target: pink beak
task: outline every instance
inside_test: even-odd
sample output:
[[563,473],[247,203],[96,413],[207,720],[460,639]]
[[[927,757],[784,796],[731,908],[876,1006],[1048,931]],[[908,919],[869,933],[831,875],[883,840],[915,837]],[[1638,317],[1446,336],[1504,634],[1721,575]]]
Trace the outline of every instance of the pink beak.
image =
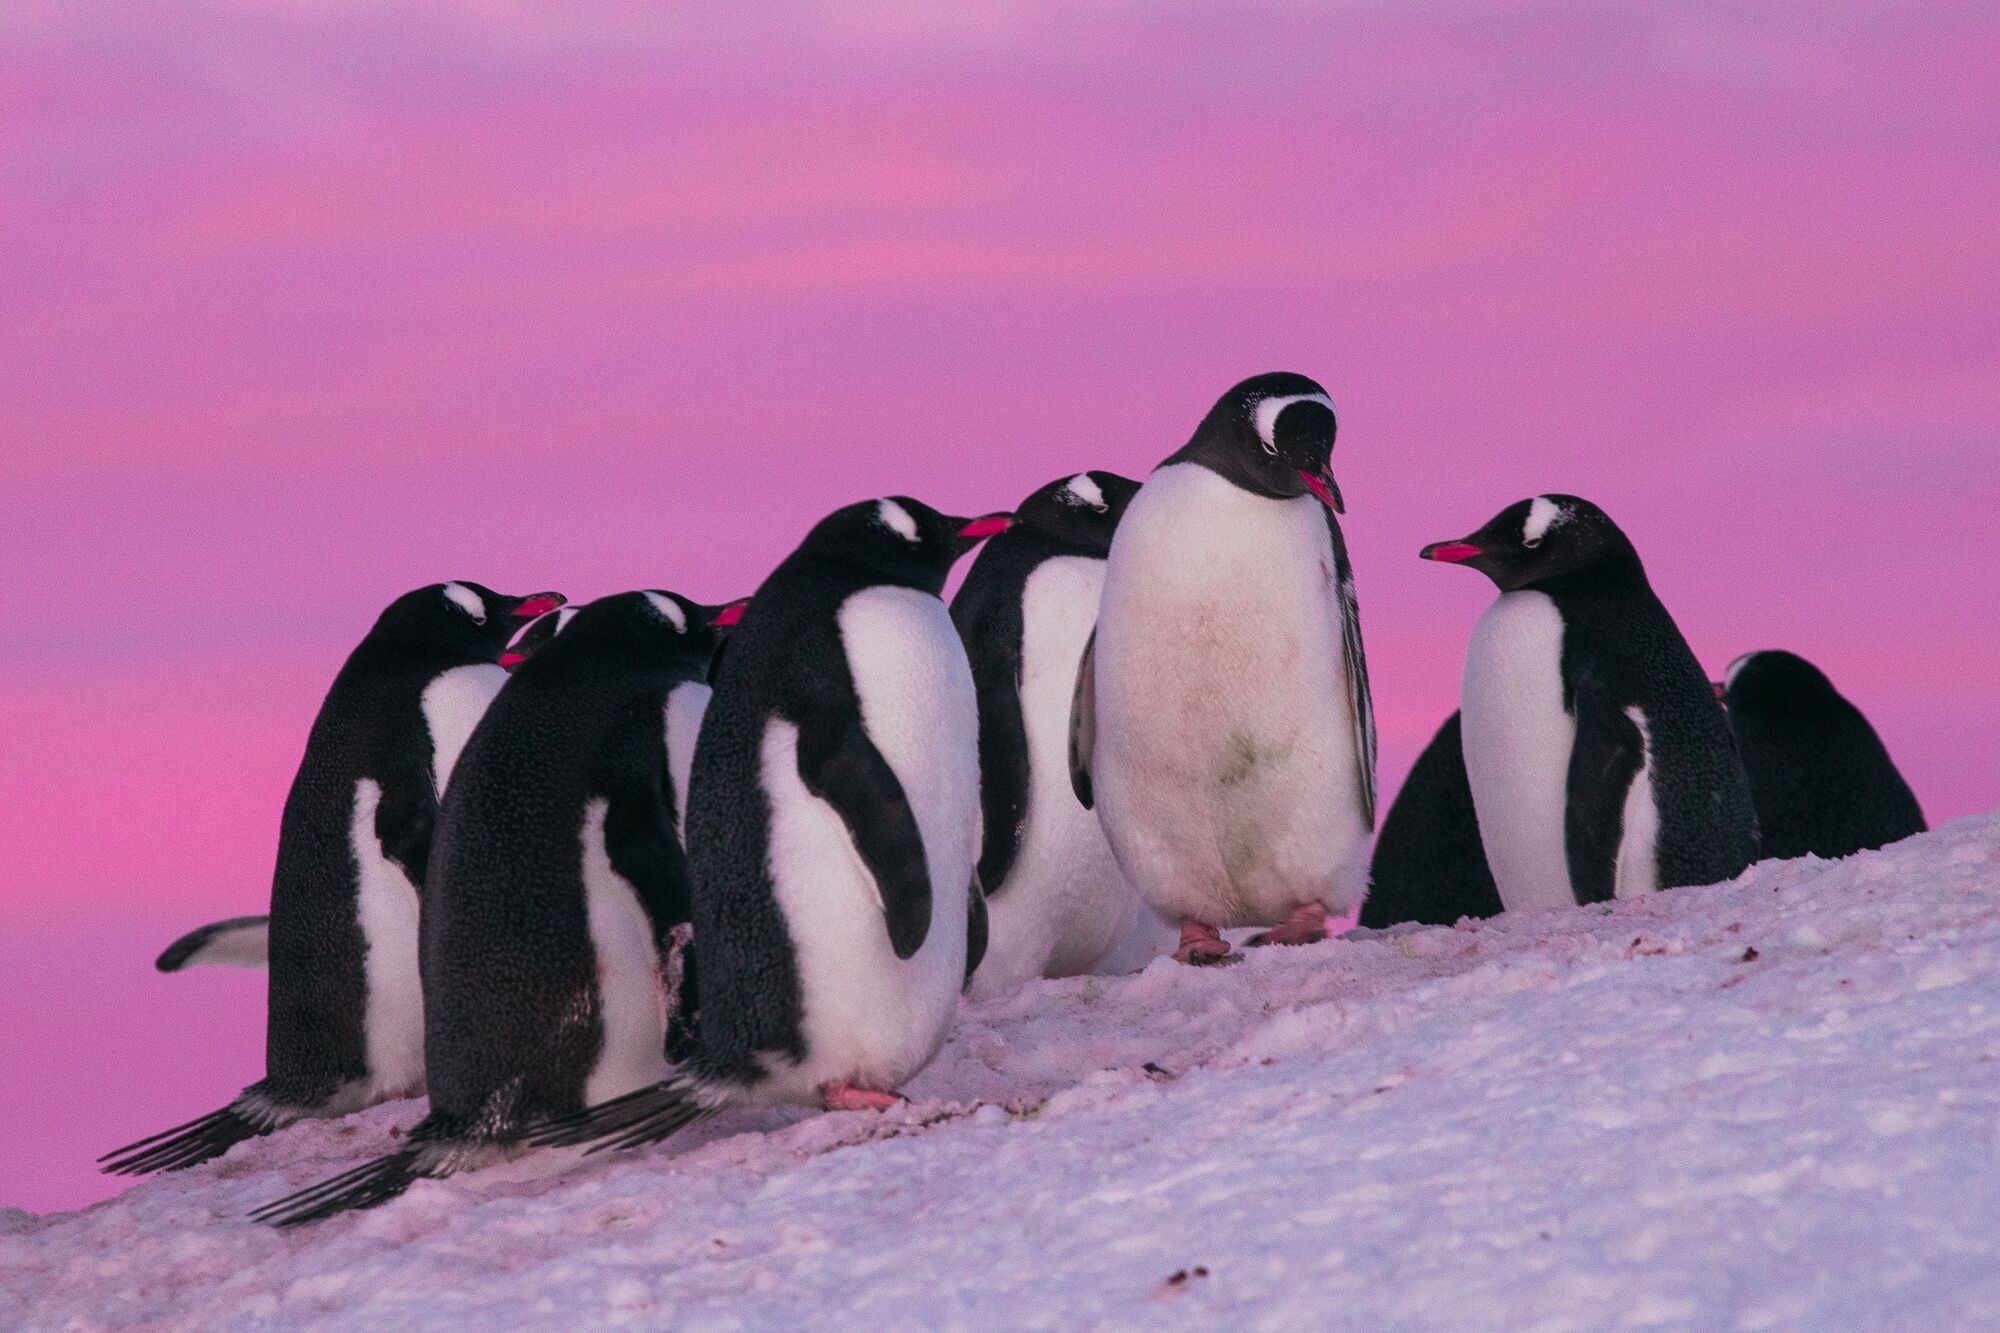
[[710,622],[713,627],[732,627],[740,621],[747,605],[747,600],[727,604],[716,612]]
[[1311,492],[1325,505],[1336,514],[1344,513],[1344,506],[1338,494],[1330,485],[1327,478],[1300,469],[1299,474]]
[[562,595],[555,593],[540,593],[527,598],[513,610],[512,615],[518,618],[534,618],[563,606],[566,600]]
[[1468,543],[1456,542],[1454,543],[1438,543],[1425,547],[1420,553],[1420,558],[1445,563],[1460,563],[1477,557],[1483,553],[1482,548]]
[[996,535],[1007,530],[1012,524],[1011,517],[1003,515],[978,518],[970,522],[960,529],[957,535],[962,538],[978,540]]
[[529,655],[521,652],[511,650],[502,654],[499,660],[499,665],[511,672],[522,663],[526,661]]

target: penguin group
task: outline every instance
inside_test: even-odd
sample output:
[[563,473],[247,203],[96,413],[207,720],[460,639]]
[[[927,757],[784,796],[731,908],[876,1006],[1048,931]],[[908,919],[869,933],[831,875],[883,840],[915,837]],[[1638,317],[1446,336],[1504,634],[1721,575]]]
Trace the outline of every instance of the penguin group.
[[[544,1147],[627,1148],[658,1141],[736,1104],[788,1103],[841,1111],[883,1110],[944,1045],[962,995],[998,997],[1037,978],[1132,972],[1163,956],[1201,968],[1239,962],[1244,946],[1312,944],[1356,910],[1364,928],[1593,903],[1733,877],[1761,855],[1844,855],[1922,830],[1923,816],[1872,728],[1815,667],[1790,653],[1751,653],[1712,685],[1610,516],[1579,496],[1536,495],[1421,556],[1486,574],[1499,594],[1470,635],[1461,699],[1377,828],[1376,729],[1327,390],[1309,377],[1277,372],[1234,385],[1142,483],[1099,469],[1056,478],[1007,511],[953,516],[904,495],[852,503],[822,518],[746,600],[711,606],[656,588],[571,605],[554,591],[512,596],[464,580],[430,584],[392,602],[334,677],[284,808],[269,913],[205,925],[162,953],[160,971],[214,963],[268,968],[267,1073],[221,1109],[105,1156],[108,1172],[182,1169],[300,1120],[427,1094],[430,1110],[394,1152],[267,1205],[254,1216],[285,1227],[387,1202],[412,1185]],[[979,550],[948,606],[948,576]]]

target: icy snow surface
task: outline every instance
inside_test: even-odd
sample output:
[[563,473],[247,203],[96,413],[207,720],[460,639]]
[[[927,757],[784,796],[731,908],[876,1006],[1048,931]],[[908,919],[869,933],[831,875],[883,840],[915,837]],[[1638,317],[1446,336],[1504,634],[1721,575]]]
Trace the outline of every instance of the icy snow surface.
[[2000,1325],[2000,816],[1986,815],[1848,862],[1765,863],[1733,883],[1595,908],[1259,951],[1228,971],[1156,963],[1138,977],[1039,983],[1011,999],[968,1008],[943,1055],[910,1089],[915,1104],[885,1115],[740,1112],[684,1140],[623,1157],[541,1158],[414,1191],[384,1208],[283,1235],[242,1219],[249,1208],[389,1148],[421,1107],[399,1102],[336,1124],[305,1124],[78,1213],[40,1218],[0,1209],[0,1327],[260,1328],[933,1327],[1960,1329]]

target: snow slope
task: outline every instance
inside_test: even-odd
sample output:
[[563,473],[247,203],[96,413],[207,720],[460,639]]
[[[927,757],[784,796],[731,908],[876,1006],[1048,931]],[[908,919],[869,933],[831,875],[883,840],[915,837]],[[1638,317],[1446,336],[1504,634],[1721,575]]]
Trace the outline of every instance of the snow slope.
[[0,1214],[0,1326],[200,1328],[932,1327],[1957,1329],[2000,1325],[2000,815],[1983,816],[1844,863],[1765,863],[1733,883],[1609,906],[1260,951],[1229,971],[1156,963],[1138,977],[1041,983],[1008,1000],[969,1008],[945,1053],[910,1089],[915,1104],[887,1115],[742,1112],[682,1141],[616,1159],[539,1157],[470,1179],[428,1184],[383,1209],[283,1235],[241,1220],[250,1207],[388,1148],[421,1108],[400,1102],[335,1125],[305,1125],[73,1215]]

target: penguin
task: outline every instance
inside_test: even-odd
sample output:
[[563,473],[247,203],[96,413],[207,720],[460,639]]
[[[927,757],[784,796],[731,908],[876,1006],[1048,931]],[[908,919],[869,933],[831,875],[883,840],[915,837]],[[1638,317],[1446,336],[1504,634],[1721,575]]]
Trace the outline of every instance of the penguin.
[[1079,799],[1096,810],[1119,865],[1150,906],[1180,925],[1180,962],[1210,964],[1237,961],[1218,926],[1275,925],[1250,943],[1304,943],[1325,938],[1326,916],[1347,911],[1362,898],[1375,801],[1375,728],[1351,564],[1337,516],[1344,506],[1329,466],[1337,419],[1326,390],[1304,375],[1277,373],[1248,378],[1219,397],[1186,444],[1151,473],[1120,523],[1108,557],[1097,629],[1080,665],[1072,714],[1072,781]]
[[1503,910],[1481,840],[1462,748],[1460,713],[1454,710],[1419,757],[1381,823],[1370,866],[1370,886],[1357,922],[1362,928],[1379,929],[1406,922],[1448,926],[1463,918],[1490,918]]
[[420,948],[430,1109],[399,1150],[268,1205],[253,1216],[285,1227],[394,1199],[417,1179],[445,1176],[508,1156],[524,1127],[654,1084],[666,1075],[670,1022],[678,1045],[690,1044],[692,1012],[681,991],[691,908],[681,828],[694,743],[710,693],[705,676],[717,639],[741,607],[705,607],[668,592],[640,590],[591,601],[532,652],[485,714],[467,745],[440,810],[426,885]]
[[1118,522],[1139,484],[1110,472],[1089,471],[1050,482],[1017,506],[1013,526],[983,545],[950,607],[968,652],[978,698],[982,840],[978,869],[988,908],[988,948],[968,991],[975,999],[997,997],[1036,977],[1061,977],[1095,971],[1115,954],[1137,953],[1137,964],[1170,946],[1171,931],[1139,899],[1118,868],[1094,814],[1081,806],[1070,789],[1067,767],[1069,715],[1078,661],[1095,622],[1106,557]]
[[1007,529],[1010,515],[951,518],[913,499],[893,497],[846,506],[822,520],[753,595],[714,670],[714,692],[694,754],[687,825],[699,1018],[695,1051],[660,1083],[540,1127],[530,1143],[628,1147],[659,1140],[731,1103],[794,1103],[834,1110],[880,1109],[895,1103],[894,1090],[928,1063],[943,1042],[985,933],[983,905],[975,879],[979,812],[977,706],[969,659],[940,596],[951,565],[980,540]]
[[1816,666],[1794,653],[1773,650],[1750,653],[1734,660],[1718,688],[1747,772],[1762,834],[1762,855],[1772,858],[1794,858],[1808,854],[1833,859],[1880,847],[1927,829],[1921,808],[1872,726]]
[[[190,967],[212,965],[261,968],[268,964],[268,915],[236,917],[204,925],[174,941],[156,960],[156,968],[165,974]],[[515,634],[498,661],[502,668],[511,673],[535,651],[550,640],[578,612],[575,606],[564,605],[537,616]]]
[[1758,830],[1748,781],[1727,721],[1692,652],[1650,585],[1632,542],[1597,505],[1574,496],[1553,493],[1514,503],[1469,537],[1423,547],[1421,558],[1474,568],[1491,578],[1502,594],[1480,619],[1467,649],[1461,692],[1463,753],[1481,838],[1501,900],[1509,912],[1608,901],[1662,889],[1730,880],[1758,856]]
[[418,975],[418,906],[440,794],[479,717],[507,677],[496,660],[521,623],[562,603],[559,593],[504,596],[478,584],[458,581],[424,586],[391,602],[339,671],[315,720],[282,814],[270,909],[266,1076],[224,1108],[101,1157],[104,1171],[129,1175],[186,1167],[222,1154],[237,1143],[308,1117],[333,1117],[424,1089],[422,1003]]

